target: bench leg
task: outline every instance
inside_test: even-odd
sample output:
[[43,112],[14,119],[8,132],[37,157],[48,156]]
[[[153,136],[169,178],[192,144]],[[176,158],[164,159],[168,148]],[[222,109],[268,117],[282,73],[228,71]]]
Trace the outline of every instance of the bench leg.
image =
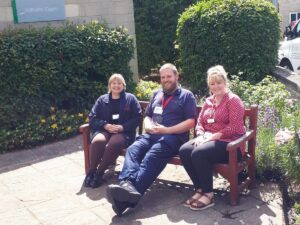
[[248,173],[250,181],[249,189],[250,188],[255,188],[256,186],[256,181],[255,183],[256,178],[256,174],[255,163],[256,162],[252,163],[248,166]]
[[230,187],[230,204],[233,206],[237,205],[238,201],[239,190],[238,189],[238,180],[237,176],[231,176],[230,181],[229,179]]

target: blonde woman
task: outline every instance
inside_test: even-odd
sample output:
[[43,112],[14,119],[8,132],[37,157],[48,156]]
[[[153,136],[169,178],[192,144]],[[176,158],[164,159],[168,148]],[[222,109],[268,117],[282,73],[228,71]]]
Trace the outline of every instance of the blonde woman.
[[[228,143],[237,139],[245,133],[245,128],[243,122],[244,110],[244,106],[240,98],[229,90],[228,83],[227,74],[222,66],[218,65],[209,69],[207,73],[207,82],[211,95],[206,99],[198,118],[196,128],[197,137],[184,144],[179,150],[179,154],[183,164],[195,187],[195,194],[184,202],[184,206],[188,207],[193,210],[202,210],[214,205],[213,186],[213,165],[216,163],[228,162],[228,153],[226,149]],[[238,151],[238,157],[239,159],[244,152]]]
[[108,85],[109,92],[99,97],[95,103],[89,115],[89,121],[91,129],[90,161],[90,169],[84,181],[84,187],[98,188],[103,182],[102,177],[108,166],[114,163],[120,152],[124,148],[130,145],[134,140],[136,135],[136,131],[141,115],[141,109],[136,97],[132,94],[125,92],[126,86],[125,80],[121,74],[114,74],[109,78]]

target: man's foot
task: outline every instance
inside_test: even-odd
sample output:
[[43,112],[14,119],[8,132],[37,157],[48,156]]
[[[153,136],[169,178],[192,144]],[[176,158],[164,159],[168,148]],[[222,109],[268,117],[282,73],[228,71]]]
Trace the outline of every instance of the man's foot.
[[121,202],[117,200],[113,199],[112,206],[113,210],[118,216],[122,216],[123,213],[126,209],[130,207],[131,203],[127,202]]
[[85,187],[91,187],[91,184],[90,184],[93,179],[95,174],[95,170],[93,170],[89,171],[89,172],[86,176],[84,180],[83,185]]
[[114,199],[121,202],[127,202],[131,203],[135,205],[138,202],[142,195],[139,193],[130,181],[124,181],[119,184],[121,185],[109,185],[107,189],[108,200],[110,201],[113,199]]

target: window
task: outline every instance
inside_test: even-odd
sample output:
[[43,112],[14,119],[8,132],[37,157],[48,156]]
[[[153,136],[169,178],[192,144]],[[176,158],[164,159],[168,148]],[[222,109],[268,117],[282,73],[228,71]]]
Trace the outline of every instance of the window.
[[289,18],[289,24],[293,27],[298,19],[300,19],[300,12],[291,12]]

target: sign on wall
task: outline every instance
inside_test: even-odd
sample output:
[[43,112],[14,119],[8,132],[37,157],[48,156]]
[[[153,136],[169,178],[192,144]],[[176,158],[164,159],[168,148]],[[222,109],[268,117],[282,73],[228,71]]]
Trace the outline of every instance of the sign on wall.
[[64,0],[12,0],[13,14],[15,23],[33,22],[44,21],[63,20],[66,18],[65,15],[65,5]]

